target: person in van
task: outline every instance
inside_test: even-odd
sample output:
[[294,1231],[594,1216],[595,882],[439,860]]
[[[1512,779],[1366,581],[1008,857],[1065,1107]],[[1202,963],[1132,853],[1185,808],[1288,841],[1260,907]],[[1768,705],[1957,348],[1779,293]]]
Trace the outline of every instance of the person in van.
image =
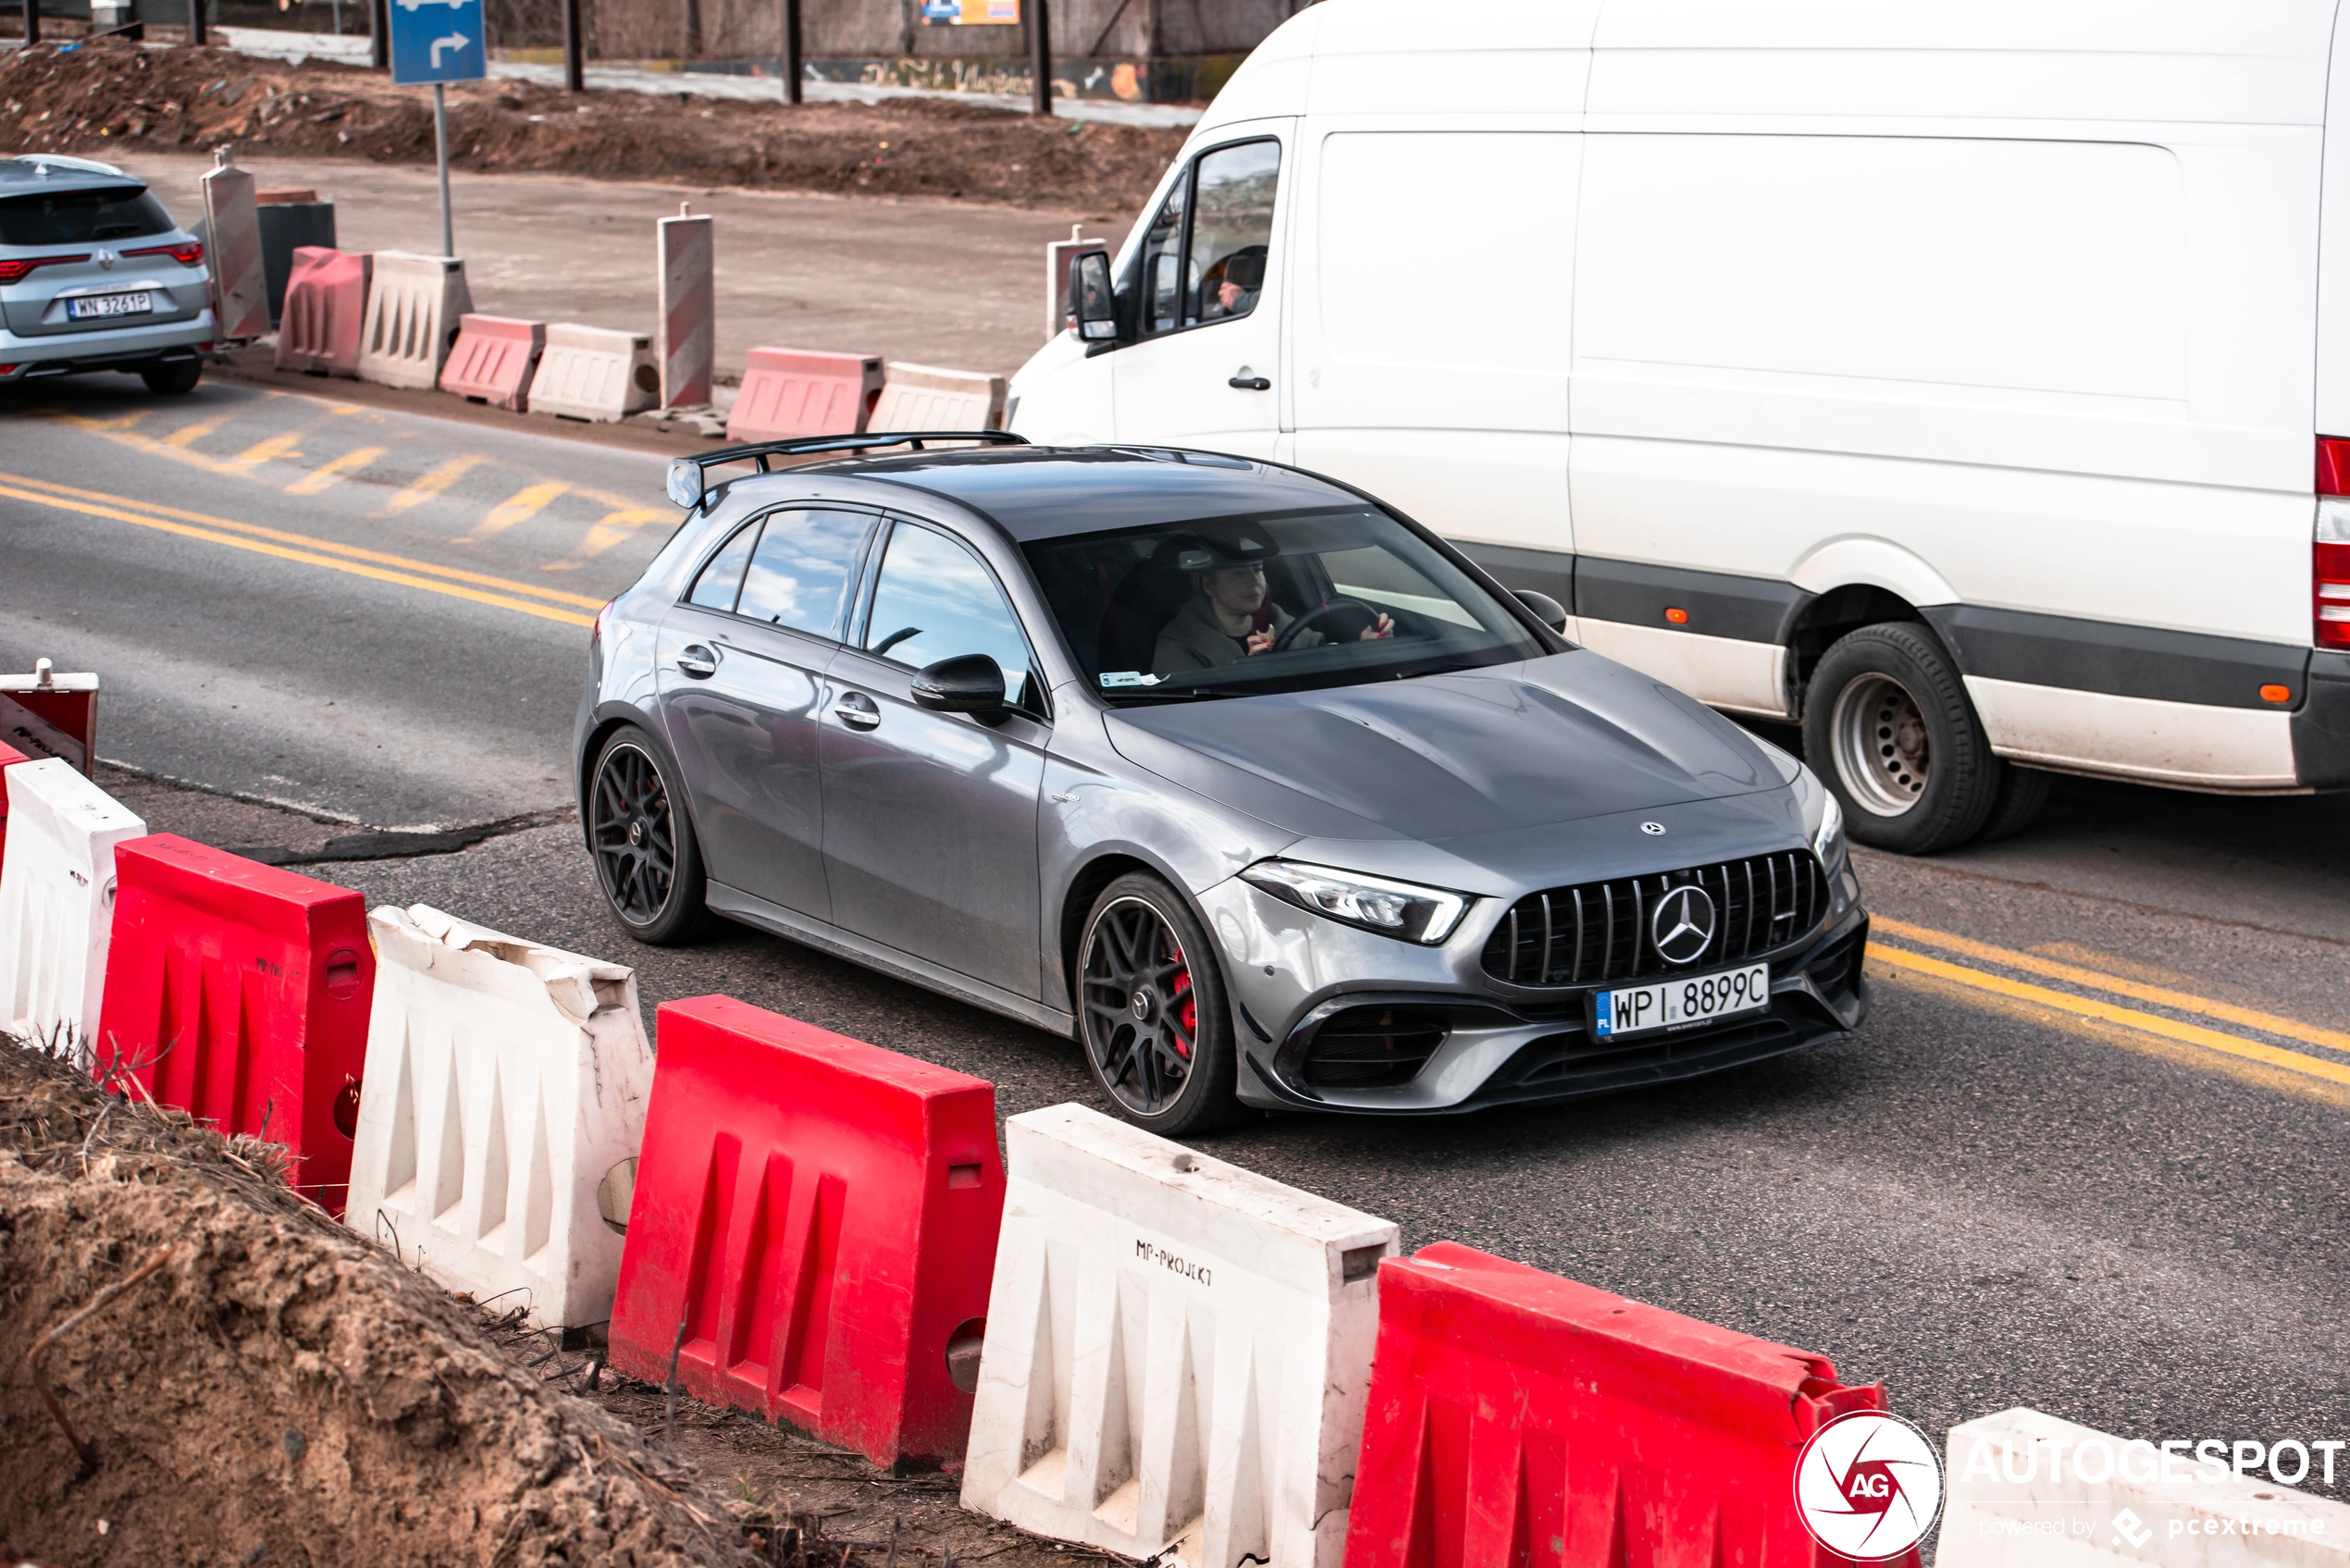
[[1254,309],[1262,288],[1268,250],[1263,244],[1246,246],[1212,265],[1204,279],[1202,320],[1210,321],[1244,315]]

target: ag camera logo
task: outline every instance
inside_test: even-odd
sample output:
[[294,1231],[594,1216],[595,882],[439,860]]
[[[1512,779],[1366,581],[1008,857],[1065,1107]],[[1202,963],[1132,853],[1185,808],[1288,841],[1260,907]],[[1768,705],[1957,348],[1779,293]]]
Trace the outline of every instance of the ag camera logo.
[[1841,1416],[1813,1432],[1798,1459],[1793,1488],[1799,1514],[1814,1541],[1831,1552],[1862,1562],[1885,1562],[1911,1551],[1923,1538],[1939,1512],[1943,1484],[1938,1454],[1921,1430],[1907,1421],[1879,1411],[1861,1411]]

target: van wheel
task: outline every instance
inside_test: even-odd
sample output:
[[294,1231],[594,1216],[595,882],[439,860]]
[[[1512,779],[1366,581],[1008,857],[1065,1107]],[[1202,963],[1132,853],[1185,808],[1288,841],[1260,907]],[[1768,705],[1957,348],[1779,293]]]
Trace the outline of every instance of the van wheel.
[[2042,770],[2021,767],[2003,761],[2000,770],[2002,777],[1994,804],[1975,842],[1987,842],[2010,836],[2031,826],[2047,802],[2054,776]]
[[1803,729],[1807,754],[1843,808],[1850,837],[1868,845],[1906,854],[1927,855],[1960,845],[1978,833],[1995,804],[2005,768],[1993,754],[1960,677],[1933,638],[1914,624],[1889,623],[1861,628],[1838,640],[1822,658],[1808,686]]
[[149,391],[160,395],[186,394],[197,386],[202,373],[202,361],[193,358],[166,362],[145,367],[139,372]]

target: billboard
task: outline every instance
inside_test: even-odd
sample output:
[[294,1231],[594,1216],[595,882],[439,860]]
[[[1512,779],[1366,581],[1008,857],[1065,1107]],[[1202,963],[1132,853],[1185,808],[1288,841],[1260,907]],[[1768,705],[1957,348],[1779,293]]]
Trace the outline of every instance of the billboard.
[[924,24],[932,26],[1016,25],[1020,21],[1020,0],[922,0],[921,10]]

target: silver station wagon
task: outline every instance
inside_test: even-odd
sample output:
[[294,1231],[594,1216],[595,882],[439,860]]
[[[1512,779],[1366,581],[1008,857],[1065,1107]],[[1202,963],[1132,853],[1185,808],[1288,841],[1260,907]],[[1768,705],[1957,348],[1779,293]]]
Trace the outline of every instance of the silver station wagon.
[[1802,763],[1657,681],[1568,643],[1556,603],[1505,591],[1435,536],[1354,488],[1278,464],[1170,449],[1033,448],[1015,436],[945,434],[738,448],[673,464],[670,491],[688,514],[639,581],[600,614],[575,741],[588,844],[613,913],[642,942],[681,942],[712,911],[1078,1040],[1099,1083],[1129,1119],[1161,1133],[1194,1132],[1256,1108],[1424,1115],[1617,1091],[1756,1061],[1852,1031],[1867,1010],[1861,966],[1867,928],[1835,801]]
[[142,182],[106,164],[42,153],[0,159],[0,384],[93,371],[137,373],[155,393],[183,393],[196,387],[215,330],[204,244],[181,228]]

